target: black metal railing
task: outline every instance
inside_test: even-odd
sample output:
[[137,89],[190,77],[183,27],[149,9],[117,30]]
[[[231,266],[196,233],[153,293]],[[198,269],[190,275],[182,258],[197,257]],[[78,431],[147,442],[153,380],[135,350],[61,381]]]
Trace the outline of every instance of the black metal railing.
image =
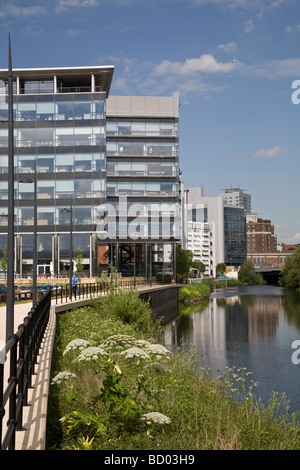
[[118,279],[111,282],[83,283],[78,284],[76,288],[71,287],[71,297],[70,294],[70,284],[57,285],[51,289],[52,295],[55,300],[56,304],[60,303],[73,301],[87,299],[100,296],[105,295],[112,291],[117,292],[124,289],[128,289],[138,287],[145,282],[138,279],[134,280],[118,280]]
[[[28,395],[28,390],[31,386],[31,381],[40,347],[49,319],[51,300],[51,292],[49,289],[32,308],[24,319],[22,324],[18,328],[17,332],[10,337],[5,347],[5,354],[9,360],[6,365],[1,360],[0,369],[0,438],[1,450],[15,450],[15,432],[22,429],[23,411],[23,407],[27,405]],[[8,378],[8,385],[4,391],[4,367],[9,367]],[[3,420],[8,412],[6,428]]]

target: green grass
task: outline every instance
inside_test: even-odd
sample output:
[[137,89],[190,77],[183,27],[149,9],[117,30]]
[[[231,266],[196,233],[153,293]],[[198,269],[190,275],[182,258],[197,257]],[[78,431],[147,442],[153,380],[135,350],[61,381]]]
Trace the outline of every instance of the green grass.
[[[291,422],[287,412],[288,404],[275,395],[265,408],[253,400],[252,386],[246,386],[244,370],[229,369],[225,375],[218,377],[211,371],[200,369],[193,352],[186,355],[178,351],[171,354],[157,346],[161,330],[158,324],[152,321],[150,308],[140,300],[136,292],[130,292],[107,296],[106,301],[58,315],[55,346],[51,373],[52,379],[60,372],[67,371],[75,376],[50,386],[47,429],[47,450],[66,450],[72,449],[113,450],[144,450],[251,449],[255,450],[270,449],[300,449],[300,439],[299,428]],[[78,338],[89,341],[91,346],[99,346],[97,359],[76,361],[80,351],[70,349],[66,352],[67,344]],[[148,413],[161,413],[152,415],[168,422],[157,422],[141,419],[145,415],[149,417]],[[135,355],[123,354],[134,345]],[[235,388],[234,400],[232,394]]]

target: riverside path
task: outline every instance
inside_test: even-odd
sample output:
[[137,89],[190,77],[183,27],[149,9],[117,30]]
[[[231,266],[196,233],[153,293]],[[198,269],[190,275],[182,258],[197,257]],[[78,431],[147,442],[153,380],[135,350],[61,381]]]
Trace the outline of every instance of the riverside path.
[[[90,303],[91,297],[84,299],[77,299],[78,300],[65,298],[58,303],[54,297],[51,302],[49,321],[42,341],[36,366],[35,367],[35,373],[32,377],[32,382],[31,387],[28,391],[28,406],[24,406],[23,411],[23,417],[22,430],[16,431],[15,440],[15,450],[45,450],[48,397],[50,378],[51,363],[55,332],[56,320],[56,313],[62,312],[76,307],[80,307]],[[14,307],[14,331],[16,331],[30,311],[32,305],[31,301],[22,303],[16,303]],[[6,306],[0,306],[0,344],[5,345],[6,327]],[[151,288],[149,285],[140,285],[136,287],[139,292],[150,292],[162,290],[166,288],[179,287],[167,285],[165,286],[153,284]],[[7,358],[4,368],[4,387],[6,387],[9,374],[9,361]],[[6,421],[4,416],[3,423],[3,436],[5,432]],[[99,298],[105,294],[103,293],[92,296],[92,298]]]

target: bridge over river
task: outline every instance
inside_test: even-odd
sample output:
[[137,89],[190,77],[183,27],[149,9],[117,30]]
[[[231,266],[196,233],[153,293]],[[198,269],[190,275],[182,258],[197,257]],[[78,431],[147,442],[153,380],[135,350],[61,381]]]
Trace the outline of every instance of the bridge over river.
[[276,266],[258,266],[260,267],[255,267],[255,271],[258,273],[262,274],[263,277],[267,284],[272,285],[278,285],[279,283],[279,279],[281,272],[282,267]]

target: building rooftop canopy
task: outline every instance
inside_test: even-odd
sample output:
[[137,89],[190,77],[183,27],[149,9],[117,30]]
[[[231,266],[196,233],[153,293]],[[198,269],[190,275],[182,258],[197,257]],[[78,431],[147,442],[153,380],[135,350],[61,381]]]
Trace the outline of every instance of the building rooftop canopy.
[[[86,87],[91,85],[91,77],[94,76],[95,88],[98,91],[105,91],[108,97],[114,70],[114,66],[109,65],[107,66],[92,66],[70,67],[38,68],[29,68],[19,69],[13,68],[12,72],[13,74],[13,79],[19,78],[22,81],[33,81],[38,80],[42,81],[53,80],[55,76],[57,80],[61,80],[64,82],[64,86],[71,88],[78,87]],[[8,69],[0,69],[0,78],[6,80],[8,79]]]

